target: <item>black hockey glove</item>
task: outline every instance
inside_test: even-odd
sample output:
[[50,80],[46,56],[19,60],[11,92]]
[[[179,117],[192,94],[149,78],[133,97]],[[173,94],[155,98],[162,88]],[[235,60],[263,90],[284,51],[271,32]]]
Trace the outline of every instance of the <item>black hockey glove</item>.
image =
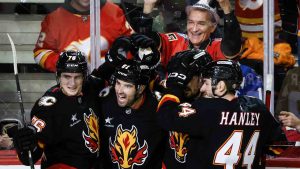
[[209,53],[208,53],[204,50],[196,50],[197,53],[193,56],[193,60],[191,60],[192,62],[190,63],[191,67],[191,69],[194,69],[196,70],[193,70],[194,72],[197,71],[198,74],[202,73],[203,68],[209,63],[213,61]]
[[105,60],[115,66],[119,65],[122,62],[127,59],[127,52],[135,51],[133,49],[133,45],[130,38],[125,36],[122,36],[118,38],[113,42],[112,46],[106,55]]
[[18,128],[18,126],[15,126],[9,129],[8,132],[9,136],[13,138],[13,142],[15,147],[18,152],[22,152],[33,151],[37,145],[37,143],[36,130],[34,126],[29,125],[29,126]]
[[143,65],[147,65],[151,70],[155,69],[158,65],[160,61],[160,54],[157,48],[157,46],[154,40],[145,35],[141,34],[134,34],[130,36],[133,43],[136,48],[136,53],[134,56],[134,60],[139,63]]
[[184,88],[192,78],[193,75],[197,73],[197,65],[193,64],[195,63],[195,59],[193,58],[197,53],[196,51],[186,50],[188,51],[179,52],[175,54],[175,55],[170,61],[167,66],[168,77],[166,82],[167,88],[169,88],[173,86],[176,86]]

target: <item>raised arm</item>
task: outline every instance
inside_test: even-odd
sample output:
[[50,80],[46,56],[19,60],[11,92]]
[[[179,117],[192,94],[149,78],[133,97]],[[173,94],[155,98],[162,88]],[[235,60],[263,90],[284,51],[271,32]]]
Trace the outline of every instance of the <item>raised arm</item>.
[[223,53],[228,59],[232,59],[236,57],[237,57],[241,50],[242,45],[241,36],[241,29],[236,17],[232,8],[229,0],[217,0],[220,6],[224,13],[224,35],[222,40],[221,47]]

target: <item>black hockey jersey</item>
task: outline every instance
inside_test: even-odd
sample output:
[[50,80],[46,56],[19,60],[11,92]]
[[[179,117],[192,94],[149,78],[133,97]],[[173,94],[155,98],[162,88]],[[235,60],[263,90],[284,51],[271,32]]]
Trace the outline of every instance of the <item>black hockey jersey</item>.
[[189,134],[181,132],[173,131],[169,131],[168,134],[168,139],[165,146],[164,158],[163,159],[163,164],[165,168],[166,169],[184,169],[186,166],[186,162],[188,157],[189,159],[189,141],[190,139]]
[[162,165],[163,147],[164,139],[166,135],[158,125],[156,113],[157,101],[149,90],[145,94],[143,104],[137,109],[132,109],[129,107],[118,107],[117,100],[114,90],[111,90],[111,92],[108,96],[103,98],[101,106],[102,119],[105,120],[101,123],[104,130],[102,130],[104,147],[102,147],[103,153],[100,154],[105,154],[110,157],[105,159],[105,169],[111,169],[109,168],[118,169],[122,168],[133,169],[161,169]]
[[91,85],[84,85],[83,90],[81,95],[72,97],[64,95],[59,87],[60,86],[55,86],[46,92],[35,104],[31,113],[32,121],[32,125],[36,127],[39,146],[44,152],[44,158],[42,158],[42,168],[46,168],[55,164],[65,164],[76,168],[85,169],[91,169],[97,160],[100,146],[99,129],[99,119],[98,117],[99,113],[96,105],[98,101],[97,92]]
[[159,123],[164,129],[177,131],[189,134],[190,137],[187,155],[190,157],[186,159],[186,168],[191,169],[205,169],[209,168],[214,169],[238,169],[246,166],[255,169],[264,168],[260,161],[262,151],[265,145],[272,140],[275,136],[280,134],[280,128],[277,122],[259,99],[242,96],[237,99],[230,101],[220,98],[208,99],[210,98],[201,98],[191,103],[180,103],[180,101],[175,95],[165,95],[160,102],[158,108]]

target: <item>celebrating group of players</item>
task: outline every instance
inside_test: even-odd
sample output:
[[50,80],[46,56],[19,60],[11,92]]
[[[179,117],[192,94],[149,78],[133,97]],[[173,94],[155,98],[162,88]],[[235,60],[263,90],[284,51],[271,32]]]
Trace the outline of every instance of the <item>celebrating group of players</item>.
[[[171,33],[165,34],[149,32],[145,34],[137,33],[116,38],[105,56],[105,62],[89,75],[87,59],[89,53],[85,43],[71,41],[66,49],[61,42],[61,49],[54,50],[55,39],[49,41],[48,31],[42,32],[35,51],[36,57],[45,68],[56,72],[58,83],[47,91],[35,104],[31,112],[31,124],[22,128],[12,127],[9,133],[12,137],[20,160],[23,164],[28,165],[37,161],[42,157],[41,168],[54,169],[90,169],[94,168],[109,169],[158,169],[165,168],[170,169],[227,168],[265,168],[262,159],[264,146],[274,140],[278,139],[281,133],[279,125],[264,105],[259,99],[244,96],[236,97],[235,94],[242,82],[242,73],[237,61],[230,60],[239,54],[241,47],[241,32],[235,16],[231,9],[229,0],[217,0],[224,13],[224,39],[214,39],[210,36],[217,27],[218,17],[213,8],[204,0],[187,6],[187,34]],[[90,0],[70,0],[69,4],[83,5]],[[78,21],[82,19],[83,25],[88,19],[82,14]],[[111,2],[102,2],[102,9]],[[64,8],[60,8],[59,12],[69,12]],[[157,1],[145,0],[145,4]],[[65,35],[70,35],[72,31],[67,31]],[[140,19],[148,17],[145,13]],[[62,52],[56,57],[58,51]]]

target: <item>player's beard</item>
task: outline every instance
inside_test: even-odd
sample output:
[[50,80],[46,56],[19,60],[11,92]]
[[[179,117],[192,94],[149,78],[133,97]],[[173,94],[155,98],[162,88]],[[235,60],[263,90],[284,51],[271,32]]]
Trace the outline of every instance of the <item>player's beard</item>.
[[185,97],[188,99],[192,99],[198,97],[200,94],[200,90],[198,90],[194,92],[192,91],[193,90],[187,87],[184,91]]
[[201,93],[201,97],[208,98],[213,98],[213,95],[206,92],[202,92],[204,93]]

